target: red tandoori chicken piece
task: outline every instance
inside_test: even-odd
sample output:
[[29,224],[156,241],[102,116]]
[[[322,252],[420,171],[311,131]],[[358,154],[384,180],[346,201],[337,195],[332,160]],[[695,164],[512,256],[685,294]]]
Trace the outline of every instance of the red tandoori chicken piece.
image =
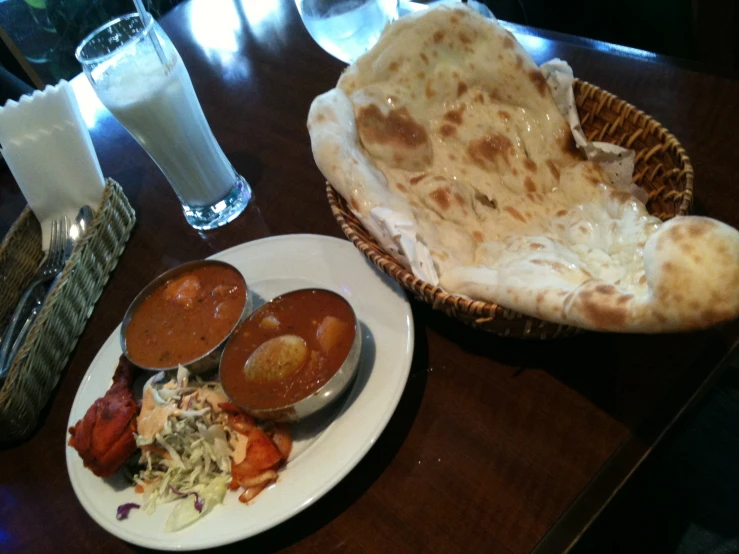
[[113,377],[113,384],[103,397],[96,400],[77,424],[69,429],[71,436],[68,444],[78,451],[86,467],[99,477],[108,477],[114,475],[136,450],[135,434],[138,409],[133,393],[133,385],[137,368],[122,355]]

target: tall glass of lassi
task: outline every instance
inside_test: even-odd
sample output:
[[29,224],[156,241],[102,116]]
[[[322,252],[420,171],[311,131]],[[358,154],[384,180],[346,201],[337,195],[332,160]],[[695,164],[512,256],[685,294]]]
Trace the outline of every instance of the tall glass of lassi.
[[184,64],[173,44],[150,15],[144,21],[137,12],[110,21],[88,35],[77,48],[76,56],[98,97],[147,152],[162,171],[181,201],[186,219],[192,227],[203,230],[212,229],[226,224],[243,212],[251,197],[251,190],[247,182],[236,172],[218,144],[207,122]]

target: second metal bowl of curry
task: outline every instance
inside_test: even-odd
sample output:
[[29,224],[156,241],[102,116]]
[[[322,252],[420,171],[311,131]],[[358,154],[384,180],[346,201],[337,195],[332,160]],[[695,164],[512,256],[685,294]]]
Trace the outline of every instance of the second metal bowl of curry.
[[121,326],[120,342],[123,353],[132,363],[143,369],[157,371],[176,369],[181,363],[192,373],[202,373],[216,368],[227,340],[234,329],[251,311],[252,299],[244,278],[236,268],[224,262],[212,260],[199,260],[180,265],[158,276],[141,291],[128,308]]
[[220,378],[225,392],[231,399],[248,413],[258,418],[284,422],[297,421],[315,413],[330,404],[347,390],[358,370],[361,348],[361,329],[351,305],[340,294],[324,289],[302,289],[281,295],[256,310],[234,330],[223,352],[220,365]]

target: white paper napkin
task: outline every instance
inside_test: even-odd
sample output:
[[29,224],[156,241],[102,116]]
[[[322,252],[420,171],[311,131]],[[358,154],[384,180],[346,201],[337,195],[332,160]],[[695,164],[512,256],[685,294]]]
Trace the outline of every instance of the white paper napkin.
[[55,217],[66,215],[73,220],[81,207],[86,204],[97,211],[104,189],[104,178],[87,129],[70,85],[64,80],[58,84],[22,97],[19,102],[9,101],[0,110],[0,145],[5,159],[29,205],[41,224],[43,249],[47,251],[49,244],[51,220]]
[[417,238],[415,222],[406,215],[385,207],[375,207],[370,212],[370,218],[365,218],[355,212],[369,232],[378,239],[385,250],[411,269],[415,276],[433,285],[438,285],[439,279],[430,252],[424,243]]
[[646,191],[632,182],[634,169],[635,151],[608,143],[588,140],[582,128],[578,113],[573,89],[574,79],[573,71],[568,63],[555,57],[541,65],[540,69],[546,80],[558,109],[568,122],[577,145],[589,160],[599,163],[606,173],[615,188],[631,193],[644,203],[648,202],[648,195]]

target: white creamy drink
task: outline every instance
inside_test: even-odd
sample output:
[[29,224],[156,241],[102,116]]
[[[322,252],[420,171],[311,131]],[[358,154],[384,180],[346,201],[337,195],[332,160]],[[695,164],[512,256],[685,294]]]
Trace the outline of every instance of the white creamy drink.
[[205,231],[226,225],[244,212],[252,196],[251,188],[244,178],[235,171],[218,144],[206,120],[184,63],[171,41],[149,14],[143,11],[115,18],[92,32],[80,43],[75,54],[95,92],[102,102],[134,137],[159,167],[179,198],[185,219],[192,228]]
[[234,187],[237,177],[231,165],[218,145],[206,120],[185,67],[177,52],[172,52],[165,67],[151,49],[145,56],[128,58],[118,63],[97,89],[97,93],[103,103],[152,157],[174,189],[183,204],[192,207],[210,206],[226,197]]

